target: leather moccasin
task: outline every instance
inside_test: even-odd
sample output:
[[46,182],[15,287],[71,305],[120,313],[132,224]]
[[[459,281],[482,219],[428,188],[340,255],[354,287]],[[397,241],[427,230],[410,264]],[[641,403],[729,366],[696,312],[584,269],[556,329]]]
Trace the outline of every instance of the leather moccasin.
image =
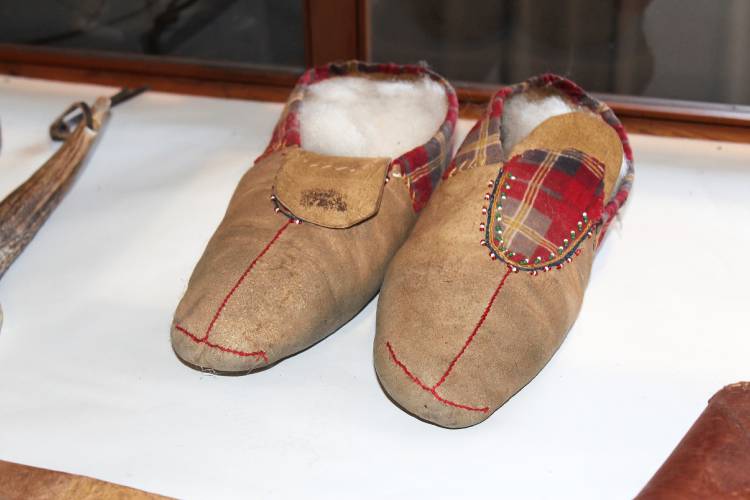
[[[402,244],[449,162],[457,113],[457,99],[451,86],[441,77],[420,66],[377,65],[353,61],[310,69],[302,76],[286,104],[267,149],[240,181],[225,215],[194,270],[185,293],[176,310],[171,331],[172,348],[181,359],[192,366],[222,372],[243,372],[266,366],[302,350],[334,332],[366,305],[379,290],[388,262]],[[380,94],[373,97],[375,110],[410,85],[438,86],[440,115],[429,129],[415,132],[423,141],[403,148],[396,156],[368,155],[360,149],[349,155],[328,154],[306,148],[302,110],[316,85],[349,79],[338,90],[342,100],[370,82],[387,83]],[[349,132],[343,118],[348,108],[330,116],[330,120],[340,120],[341,143]],[[377,128],[372,133],[387,135],[388,116],[377,122],[362,124]]]
[[402,408],[420,418],[444,427],[465,427],[483,421],[542,370],[562,342],[580,310],[593,259],[611,221],[627,197],[633,178],[632,156],[624,129],[612,111],[566,79],[553,75],[543,75],[496,92],[485,113],[470,132],[412,232],[390,264],[379,298],[374,356],[376,372],[385,391]]

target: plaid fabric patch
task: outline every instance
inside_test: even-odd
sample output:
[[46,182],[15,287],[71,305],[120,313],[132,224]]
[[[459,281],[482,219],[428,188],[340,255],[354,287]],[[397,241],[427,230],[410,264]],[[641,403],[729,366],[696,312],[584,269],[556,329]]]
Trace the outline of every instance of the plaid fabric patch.
[[290,95],[281,116],[274,129],[270,143],[263,154],[259,159],[282,148],[300,145],[299,109],[308,87],[323,80],[340,76],[358,76],[381,79],[400,79],[426,76],[441,84],[445,90],[448,101],[448,109],[444,120],[438,130],[428,142],[411,150],[392,160],[390,170],[392,177],[404,177],[408,186],[414,210],[418,211],[422,209],[437,186],[451,158],[454,132],[458,114],[458,101],[454,89],[445,79],[423,66],[415,65],[378,64],[355,61],[348,61],[341,63],[332,63],[307,70],[300,78]]
[[494,256],[515,268],[528,271],[544,270],[561,265],[575,255],[581,242],[591,234],[593,226],[601,220],[603,206],[604,165],[594,158],[574,149],[555,151],[537,149],[526,151],[507,162],[494,183],[485,224],[485,242]]
[[589,109],[595,112],[616,131],[621,140],[627,167],[625,174],[620,181],[613,197],[607,201],[602,216],[601,225],[597,227],[598,241],[602,239],[609,225],[627,199],[631,188],[634,176],[633,158],[627,135],[623,126],[612,110],[605,104],[593,98],[573,82],[560,76],[552,74],[543,74],[518,84],[500,89],[492,98],[483,117],[477,122],[464,141],[457,152],[452,163],[445,172],[444,178],[478,165],[494,165],[501,166],[504,153],[502,146],[502,117],[505,100],[512,96],[524,93],[534,88],[545,89],[552,89],[567,97],[575,104]]

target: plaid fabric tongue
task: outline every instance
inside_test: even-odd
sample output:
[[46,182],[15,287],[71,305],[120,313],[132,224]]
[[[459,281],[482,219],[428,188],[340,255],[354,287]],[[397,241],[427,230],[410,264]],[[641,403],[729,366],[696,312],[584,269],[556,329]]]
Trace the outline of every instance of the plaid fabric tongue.
[[591,236],[593,230],[601,220],[603,207],[604,165],[596,159],[578,150],[572,149],[553,151],[534,149],[513,157],[504,165],[492,186],[484,225],[485,237],[484,243],[489,247],[491,256],[504,262],[516,270],[528,271],[534,274],[539,270],[546,271],[553,267],[560,267],[580,252],[579,247],[584,239]]

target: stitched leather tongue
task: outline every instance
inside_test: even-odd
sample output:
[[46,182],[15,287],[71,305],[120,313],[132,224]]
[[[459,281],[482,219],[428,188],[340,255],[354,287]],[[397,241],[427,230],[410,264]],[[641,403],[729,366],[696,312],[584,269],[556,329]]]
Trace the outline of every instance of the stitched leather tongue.
[[390,162],[390,158],[368,158],[329,156],[318,154],[295,147],[282,151],[280,155],[280,165],[274,184],[274,194],[283,208],[296,218],[321,226],[331,228],[348,228],[375,215],[379,210],[388,169]]

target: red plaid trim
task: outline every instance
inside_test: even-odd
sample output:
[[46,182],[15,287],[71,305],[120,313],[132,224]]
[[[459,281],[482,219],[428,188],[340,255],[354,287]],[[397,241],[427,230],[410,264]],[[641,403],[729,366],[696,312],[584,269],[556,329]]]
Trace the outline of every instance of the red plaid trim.
[[621,141],[627,166],[626,173],[620,181],[614,196],[605,205],[602,216],[601,225],[598,229],[598,242],[602,239],[609,225],[627,199],[631,188],[634,176],[634,168],[632,152],[626,132],[620,121],[608,106],[589,95],[580,87],[568,79],[554,74],[543,74],[518,84],[500,89],[492,98],[483,117],[476,124],[463,142],[451,164],[444,174],[444,178],[477,165],[486,165],[497,164],[498,168],[502,166],[503,151],[502,146],[502,116],[505,100],[512,96],[526,92],[533,88],[551,88],[566,96],[575,104],[589,109],[599,114],[617,133]]
[[444,120],[437,132],[428,142],[409,151],[397,158],[392,160],[390,170],[394,177],[403,176],[408,186],[414,210],[418,211],[422,209],[437,186],[451,158],[454,132],[458,114],[458,101],[454,89],[445,79],[423,66],[414,65],[374,64],[357,61],[350,61],[341,63],[332,63],[307,70],[300,78],[290,95],[280,118],[276,125],[270,142],[260,159],[273,152],[286,147],[300,146],[299,108],[309,86],[326,79],[341,76],[387,76],[394,79],[407,75],[426,76],[441,84],[445,90],[448,101],[448,109]]
[[551,151],[535,149],[516,156],[506,163],[496,179],[490,199],[485,230],[485,242],[494,256],[515,268],[528,271],[540,270],[545,271],[552,267],[561,266],[575,255],[582,241],[592,235],[592,230],[601,220],[603,209],[603,188],[605,167],[596,159],[578,150]]

